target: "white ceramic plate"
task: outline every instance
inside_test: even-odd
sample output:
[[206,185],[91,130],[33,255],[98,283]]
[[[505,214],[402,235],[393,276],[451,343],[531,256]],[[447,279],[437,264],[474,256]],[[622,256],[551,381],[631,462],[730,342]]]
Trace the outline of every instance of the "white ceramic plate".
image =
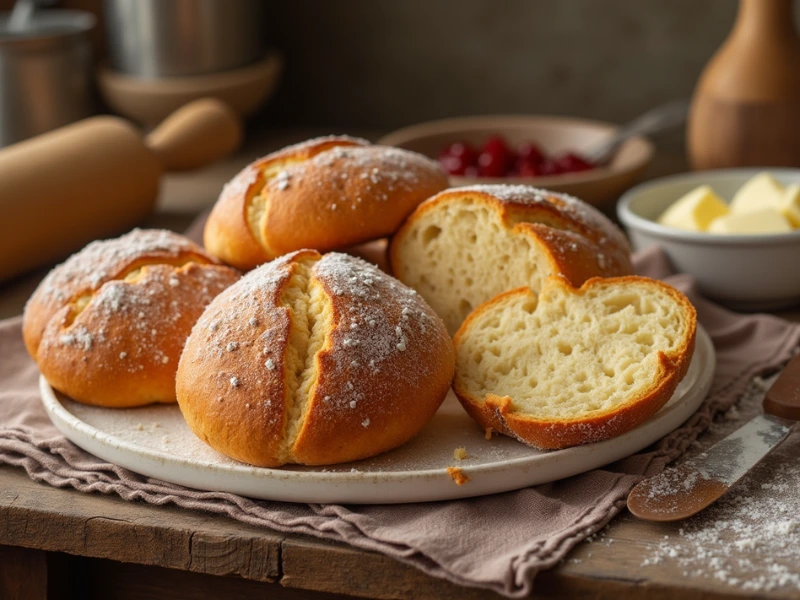
[[[610,440],[557,451],[539,451],[504,436],[495,436],[488,442],[451,393],[432,420],[414,440],[395,450],[367,460],[324,468],[295,466],[273,469],[248,466],[221,455],[196,438],[185,423],[176,404],[127,409],[106,409],[79,404],[56,393],[43,377],[40,382],[43,402],[53,423],[69,440],[92,454],[141,474],[198,489],[230,492],[253,498],[295,502],[381,504],[445,500],[498,493],[561,479],[608,464],[639,451],[678,427],[699,408],[710,387],[715,365],[715,350],[706,332],[698,326],[695,353],[689,371],[666,406],[650,420],[634,430]],[[445,469],[457,465],[471,480],[462,486],[456,485]],[[466,460],[455,460],[453,454],[456,447],[465,447],[469,456]]]

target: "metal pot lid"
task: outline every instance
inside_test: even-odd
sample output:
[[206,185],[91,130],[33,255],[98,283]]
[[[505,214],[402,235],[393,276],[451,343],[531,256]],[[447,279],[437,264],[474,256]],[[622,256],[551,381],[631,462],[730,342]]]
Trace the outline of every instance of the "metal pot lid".
[[36,11],[24,30],[18,31],[10,31],[8,25],[11,12],[0,12],[0,44],[50,40],[56,40],[77,35],[81,35],[91,30],[96,25],[96,20],[93,14],[85,11],[63,10],[54,10],[47,9]]

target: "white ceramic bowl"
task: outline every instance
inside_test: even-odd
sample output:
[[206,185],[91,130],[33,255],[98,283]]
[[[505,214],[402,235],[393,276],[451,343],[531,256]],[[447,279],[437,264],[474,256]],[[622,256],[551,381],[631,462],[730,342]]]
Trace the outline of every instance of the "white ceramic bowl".
[[800,303],[800,272],[797,265],[800,260],[800,230],[783,234],[753,235],[721,235],[681,230],[660,225],[655,221],[671,203],[699,185],[708,184],[726,201],[730,201],[736,191],[749,179],[760,172],[769,171],[781,184],[800,183],[800,169],[772,168],[740,168],[732,169],[694,172],[657,179],[635,187],[623,195],[617,207],[618,216],[627,229],[634,249],[641,250],[655,244],[661,246],[677,270],[694,275],[701,293],[733,308],[747,310],[765,310],[783,308]]

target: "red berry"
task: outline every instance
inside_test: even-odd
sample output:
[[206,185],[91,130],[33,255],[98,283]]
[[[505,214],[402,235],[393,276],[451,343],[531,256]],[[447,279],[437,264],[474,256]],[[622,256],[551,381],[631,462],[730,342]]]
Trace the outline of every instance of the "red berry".
[[550,159],[546,159],[538,165],[538,174],[541,176],[546,176],[555,175],[563,173],[560,165],[555,161]]
[[513,165],[514,161],[514,157],[505,140],[500,136],[492,136],[485,143],[482,151],[478,157],[478,162],[477,164],[480,175],[486,177],[502,177],[506,175]]
[[461,158],[467,166],[475,165],[477,161],[478,153],[468,142],[463,141],[459,141],[451,144],[444,149],[440,155],[445,154]]
[[520,158],[517,162],[517,170],[519,175],[525,177],[536,177],[540,175],[539,164],[530,161],[526,161]]
[[480,176],[485,177],[499,178],[505,176],[508,170],[508,162],[506,157],[500,156],[484,151],[479,155],[478,162],[478,172]]
[[545,155],[537,145],[533,143],[525,142],[518,146],[517,153],[520,160],[533,164],[537,164],[545,160]]
[[483,151],[487,151],[491,153],[499,155],[500,154],[507,155],[511,153],[511,151],[505,139],[499,135],[493,135],[488,138],[484,144]]
[[468,166],[461,157],[444,154],[440,156],[439,161],[442,166],[447,173],[453,175],[463,175]]
[[584,158],[573,152],[568,152],[557,159],[556,161],[562,171],[566,173],[573,172],[577,172],[589,170],[595,168],[593,164],[584,159]]

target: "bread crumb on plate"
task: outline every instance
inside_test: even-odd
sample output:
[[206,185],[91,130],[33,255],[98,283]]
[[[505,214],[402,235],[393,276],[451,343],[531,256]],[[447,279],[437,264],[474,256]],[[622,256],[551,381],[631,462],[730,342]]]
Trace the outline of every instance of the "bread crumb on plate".
[[468,454],[465,447],[459,447],[454,450],[454,451],[453,455],[455,460],[464,460],[468,458]]
[[469,482],[471,478],[467,475],[463,473],[461,469],[457,467],[448,467],[447,470],[448,475],[452,478],[455,483],[460,486],[465,484]]

